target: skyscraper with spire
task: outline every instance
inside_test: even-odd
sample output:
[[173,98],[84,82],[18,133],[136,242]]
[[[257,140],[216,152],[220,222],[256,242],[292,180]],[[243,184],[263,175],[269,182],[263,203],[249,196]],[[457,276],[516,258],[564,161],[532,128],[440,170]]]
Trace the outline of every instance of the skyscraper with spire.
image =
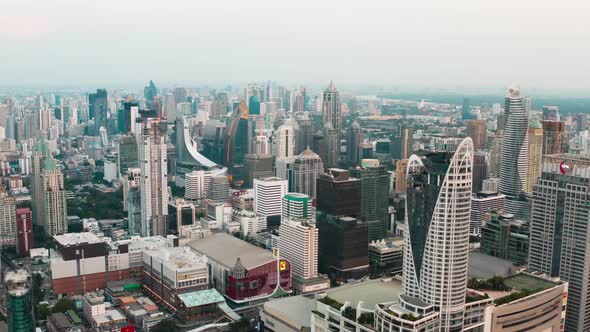
[[500,165],[500,192],[506,196],[505,208],[507,212],[512,214],[519,218],[528,218],[530,214],[530,206],[524,194],[526,188],[528,157],[528,113],[525,102],[525,98],[521,96],[520,87],[514,86],[507,89],[507,94],[505,98],[505,117],[504,134],[502,143]]
[[[328,123],[332,125],[332,129],[336,135],[335,140],[336,145],[335,147],[337,150],[333,152],[328,151],[328,154],[332,153],[339,157],[340,149],[340,144],[342,132],[342,115],[340,95],[336,89],[334,84],[331,80],[330,84],[323,94],[323,105],[322,109],[323,113],[323,123],[325,128]],[[329,165],[329,164],[326,160],[326,164]],[[330,144],[331,146],[335,144]]]

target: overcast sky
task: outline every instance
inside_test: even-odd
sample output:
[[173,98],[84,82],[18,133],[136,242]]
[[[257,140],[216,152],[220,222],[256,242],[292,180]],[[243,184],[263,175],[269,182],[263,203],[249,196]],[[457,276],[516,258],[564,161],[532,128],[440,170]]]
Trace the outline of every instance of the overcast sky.
[[73,86],[88,85],[115,87],[144,86],[150,78],[160,84],[217,84],[269,80],[292,83],[323,83],[332,80],[341,85],[372,84],[408,88],[428,88],[497,90],[517,81],[523,89],[533,89],[582,92],[590,90],[590,1],[584,0],[354,0],[160,0],[156,1],[106,0],[0,0],[0,85],[42,86],[47,85]]

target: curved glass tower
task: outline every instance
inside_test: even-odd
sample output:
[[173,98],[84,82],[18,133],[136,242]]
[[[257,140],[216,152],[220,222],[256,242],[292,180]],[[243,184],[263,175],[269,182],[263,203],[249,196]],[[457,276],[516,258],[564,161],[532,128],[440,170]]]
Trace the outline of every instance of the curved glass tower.
[[468,255],[473,156],[473,144],[471,138],[464,138],[454,155],[444,152],[428,154],[424,160],[413,154],[409,159],[407,171],[406,205],[406,230],[404,234],[405,248],[409,249],[404,251],[402,293],[399,301],[406,310],[414,310],[418,314],[424,313],[424,308],[433,307],[440,313],[440,331],[462,331],[466,289]]

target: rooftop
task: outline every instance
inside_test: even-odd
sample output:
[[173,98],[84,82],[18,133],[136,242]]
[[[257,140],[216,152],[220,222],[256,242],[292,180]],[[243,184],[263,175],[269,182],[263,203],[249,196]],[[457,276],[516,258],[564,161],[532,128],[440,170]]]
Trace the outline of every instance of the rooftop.
[[187,247],[161,247],[161,248],[144,251],[144,255],[147,255],[161,262],[165,265],[175,270],[191,270],[197,268],[206,268],[206,258],[192,251]]
[[4,283],[7,290],[12,296],[21,296],[27,293],[30,289],[30,283],[29,279],[30,275],[25,269],[19,269],[21,270],[9,271],[5,273]]
[[168,246],[168,240],[162,236],[153,236],[151,237],[134,237],[130,240],[125,240],[121,242],[129,243],[129,251],[136,251],[140,250],[142,251],[148,249],[155,249]]
[[285,322],[300,331],[302,331],[305,326],[310,330],[312,310],[316,310],[316,304],[315,300],[300,295],[298,296],[286,297],[266,302],[263,306],[265,313],[273,316]]
[[178,297],[188,308],[200,306],[210,304],[223,302],[225,301],[222,295],[215,289],[206,289],[187,293],[179,294]]
[[81,233],[67,233],[60,235],[56,235],[52,238],[56,241],[63,246],[69,246],[74,245],[85,244],[100,243],[105,241],[100,238],[92,232],[85,232]]
[[350,302],[352,306],[356,308],[357,304],[362,302],[362,307],[372,311],[376,304],[397,301],[401,290],[401,281],[394,279],[389,280],[385,279],[376,279],[342,286],[336,288],[332,288],[327,291],[327,296],[343,304],[346,302]]
[[499,258],[487,255],[477,252],[470,252],[468,262],[468,274],[469,278],[488,279],[497,276],[507,277],[516,273],[517,269],[512,262]]
[[242,265],[247,269],[251,269],[269,262],[275,260],[271,252],[234,237],[225,233],[216,233],[209,237],[193,241],[188,245],[194,250],[223,265],[229,269],[233,268],[238,258],[240,258]]

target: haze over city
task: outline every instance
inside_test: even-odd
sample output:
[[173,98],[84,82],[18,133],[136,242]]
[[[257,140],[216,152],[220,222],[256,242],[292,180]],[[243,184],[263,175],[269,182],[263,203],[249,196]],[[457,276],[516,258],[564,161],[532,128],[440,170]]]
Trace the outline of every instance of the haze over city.
[[161,85],[245,83],[251,81],[280,80],[287,83],[323,85],[332,78],[342,87],[376,85],[405,90],[433,88],[445,91],[489,92],[501,94],[507,83],[516,82],[542,94],[580,95],[590,87],[590,48],[585,41],[590,40],[590,21],[585,17],[590,9],[588,1],[574,0],[565,3],[545,0],[452,1],[313,1],[307,0],[291,2],[265,0],[247,1],[86,1],[58,0],[47,2],[25,0],[3,2],[0,13],[0,42],[3,46],[0,58],[0,86],[46,87],[51,86],[85,86],[134,87],[152,78]]

